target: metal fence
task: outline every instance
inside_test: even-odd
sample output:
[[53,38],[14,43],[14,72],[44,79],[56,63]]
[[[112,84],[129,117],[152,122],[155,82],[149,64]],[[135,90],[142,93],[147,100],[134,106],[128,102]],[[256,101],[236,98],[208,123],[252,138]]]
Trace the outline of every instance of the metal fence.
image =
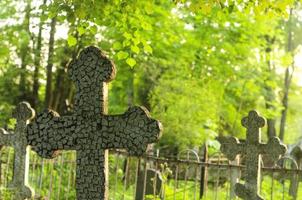
[[[229,161],[219,152],[212,154],[208,156],[206,150],[199,154],[193,150],[186,150],[173,157],[174,156],[145,155],[141,157],[129,157],[126,152],[119,151],[111,152],[109,159],[109,200],[127,200],[160,199],[171,200],[220,199],[235,199],[234,190],[234,184],[239,181],[244,181],[244,158],[238,158],[234,161]],[[55,159],[50,160],[42,159],[32,152],[30,158],[29,182],[35,192],[35,199],[49,199],[60,200],[75,199],[75,170],[76,166],[75,157],[75,153],[71,151],[65,151]],[[302,186],[298,184],[302,179],[302,171],[294,160],[288,157],[282,157],[273,167],[269,167],[263,162],[262,170],[261,195],[266,199],[298,199],[302,197]],[[1,177],[0,179],[1,195],[3,199],[10,199],[9,183],[12,177],[13,161],[14,152],[12,148],[6,147],[1,150]]]

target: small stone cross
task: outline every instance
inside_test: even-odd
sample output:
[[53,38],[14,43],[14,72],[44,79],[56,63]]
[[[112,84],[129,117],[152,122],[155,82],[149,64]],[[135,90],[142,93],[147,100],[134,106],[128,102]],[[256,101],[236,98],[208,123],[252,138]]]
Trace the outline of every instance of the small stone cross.
[[56,154],[56,150],[76,150],[77,157],[76,182],[76,191],[78,200],[100,200],[107,199],[108,174],[106,172],[106,156],[105,149],[115,148],[128,150],[131,155],[140,155],[144,153],[148,144],[158,141],[161,131],[161,126],[159,122],[150,118],[147,110],[141,107],[130,107],[124,114],[118,115],[105,115],[107,107],[106,103],[107,93],[106,83],[113,79],[115,75],[115,69],[114,64],[95,47],[88,47],[81,52],[78,59],[72,61],[69,67],[69,74],[76,86],[75,102],[74,111],[71,115],[64,116],[60,116],[53,111],[48,110],[38,115],[34,122],[28,126],[27,135],[28,140],[32,147],[41,157],[48,158],[53,158]]
[[273,161],[278,159],[278,157],[286,152],[286,146],[280,142],[279,138],[274,137],[269,140],[267,144],[261,143],[261,133],[260,128],[264,127],[265,123],[265,119],[259,116],[256,111],[250,111],[248,116],[242,119],[242,124],[247,130],[247,137],[245,143],[240,143],[238,139],[234,137],[223,137],[219,139],[221,144],[221,151],[226,155],[229,160],[234,160],[237,154],[245,155],[246,161],[246,168],[245,183],[244,185],[239,183],[235,184],[235,191],[236,195],[243,199],[248,200],[262,200],[263,198],[259,195],[260,177],[260,171],[261,167],[260,164],[261,154],[268,154]]
[[12,146],[14,149],[14,165],[12,182],[9,185],[9,187],[14,189],[14,199],[19,200],[27,199],[32,197],[33,192],[29,186],[27,186],[28,182],[29,158],[29,152],[30,150],[28,145],[27,147],[26,135],[25,131],[26,131],[27,122],[34,117],[34,111],[28,103],[22,102],[17,107],[12,116],[17,119],[16,127],[14,133],[7,132],[3,129],[0,129],[0,145],[8,146]]

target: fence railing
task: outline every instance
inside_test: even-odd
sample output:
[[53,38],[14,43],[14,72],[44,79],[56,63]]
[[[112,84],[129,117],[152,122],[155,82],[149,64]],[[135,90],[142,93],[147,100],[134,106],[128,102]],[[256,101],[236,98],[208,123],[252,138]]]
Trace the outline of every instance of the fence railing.
[[[239,181],[244,181],[244,158],[238,158],[233,161],[229,161],[218,152],[209,156],[205,154],[200,156],[193,150],[181,152],[177,157],[168,157],[145,155],[141,157],[131,157],[126,153],[122,151],[115,151],[110,153],[109,162],[109,200],[124,200],[163,199],[167,200],[224,199],[235,199],[234,190],[235,183]],[[40,158],[33,152],[31,152],[30,159],[29,183],[35,192],[35,199],[62,200],[75,199],[75,170],[76,166],[75,157],[75,153],[71,151],[64,151],[61,155],[54,159],[50,160]],[[298,184],[302,179],[302,171],[294,161],[288,157],[284,157],[272,167],[262,166],[261,195],[266,199],[294,199],[298,196],[302,197],[302,186]],[[9,183],[12,177],[13,161],[14,152],[12,148],[6,147],[1,150],[1,175],[0,182],[2,198],[6,200],[10,197]]]

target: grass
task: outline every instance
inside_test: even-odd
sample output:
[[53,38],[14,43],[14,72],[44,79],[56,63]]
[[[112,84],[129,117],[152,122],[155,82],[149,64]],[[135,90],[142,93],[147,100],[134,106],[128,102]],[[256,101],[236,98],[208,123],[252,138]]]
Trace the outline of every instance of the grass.
[[[31,161],[29,179],[30,184],[34,189],[37,195],[38,199],[59,200],[76,199],[75,186],[75,154],[72,152],[66,152],[63,157],[60,156],[53,160],[43,160],[39,158],[33,153],[31,156]],[[118,156],[110,156],[109,161],[110,174],[109,179],[109,200],[135,200],[137,159],[133,158],[129,158],[129,173],[124,177],[123,167],[124,163],[124,157]],[[169,167],[174,168],[167,165],[161,165],[163,180],[162,192],[165,200],[194,200],[199,198],[199,184],[192,181],[187,181],[181,180],[177,182],[167,177],[174,177]],[[227,179],[221,177],[228,176],[228,170],[209,170],[209,180],[207,190],[202,200],[221,200],[230,198],[230,185]],[[289,180],[282,182],[274,179],[269,175],[264,175],[261,187],[261,194],[264,199],[282,199],[289,200],[293,198],[288,195],[290,184]],[[12,191],[6,188],[7,184],[11,181],[13,165],[13,152],[10,148],[6,148],[1,151],[2,166],[1,171],[1,195],[3,200],[12,199]],[[161,198],[148,195],[145,200],[156,200]],[[302,196],[302,182],[300,185],[298,196]],[[142,162],[140,169],[144,169]],[[217,177],[221,178],[219,182],[217,182]]]

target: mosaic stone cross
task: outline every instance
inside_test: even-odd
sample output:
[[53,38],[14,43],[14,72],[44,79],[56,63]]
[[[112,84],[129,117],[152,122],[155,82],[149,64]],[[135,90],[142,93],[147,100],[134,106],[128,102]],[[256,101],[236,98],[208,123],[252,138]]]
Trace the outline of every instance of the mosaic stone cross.
[[260,177],[260,171],[261,167],[260,164],[261,154],[268,154],[272,160],[277,160],[279,156],[286,152],[286,146],[282,144],[278,137],[274,137],[269,140],[267,144],[261,143],[261,133],[260,128],[264,127],[265,123],[265,119],[259,116],[256,111],[250,111],[247,117],[242,118],[242,124],[247,130],[247,137],[245,143],[240,143],[238,139],[234,137],[223,137],[219,139],[221,144],[221,151],[226,155],[229,160],[234,160],[237,155],[240,154],[244,156],[246,161],[245,183],[244,185],[239,183],[235,184],[235,192],[237,196],[243,199],[248,200],[262,200],[263,198],[259,195]]
[[14,199],[19,200],[28,199],[26,198],[31,198],[33,193],[31,189],[28,185],[28,180],[29,158],[29,146],[27,146],[26,135],[26,128],[28,121],[34,117],[34,111],[28,103],[22,102],[17,107],[12,116],[17,119],[16,127],[14,133],[9,132],[3,129],[0,129],[0,145],[7,146],[12,146],[14,149],[14,161],[13,176],[12,181],[9,185],[9,187],[14,189]]
[[76,184],[77,200],[100,200],[108,198],[106,189],[108,184],[106,169],[106,160],[105,149],[115,148],[120,149],[126,149],[132,155],[140,155],[144,153],[148,144],[158,141],[161,131],[161,126],[159,122],[150,118],[147,109],[140,107],[130,107],[124,114],[118,115],[106,115],[107,82],[113,79],[115,75],[115,69],[114,64],[95,47],[88,47],[81,52],[78,59],[70,63],[69,68],[69,74],[76,86],[74,113],[61,117],[53,111],[48,110],[38,115],[36,119],[28,126],[27,135],[28,141],[34,151],[43,158],[53,158],[58,150],[75,150],[77,155]]

